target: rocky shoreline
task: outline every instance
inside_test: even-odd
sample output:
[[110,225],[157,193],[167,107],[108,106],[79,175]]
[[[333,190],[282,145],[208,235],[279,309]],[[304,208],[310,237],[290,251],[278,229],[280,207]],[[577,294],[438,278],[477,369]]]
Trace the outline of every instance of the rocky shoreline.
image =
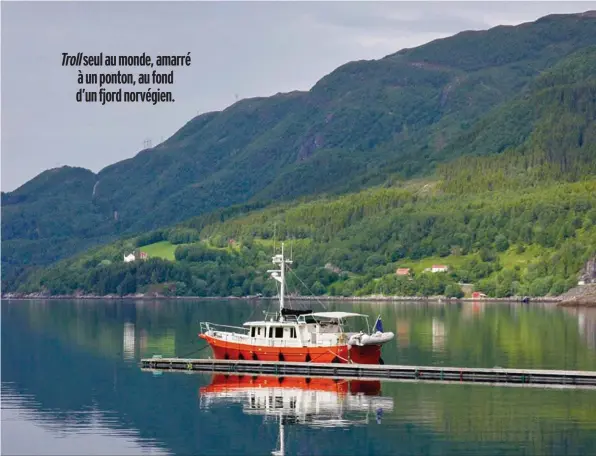
[[572,289],[560,296],[561,302],[557,305],[564,307],[596,307],[596,283],[588,284],[576,287]]
[[[385,302],[404,301],[421,302],[419,301],[440,302],[515,302],[523,302],[562,303],[562,297],[533,297],[529,298],[523,297],[493,298],[450,298],[443,296],[390,296],[374,295],[372,296],[352,296],[348,297],[338,296],[289,296],[290,299],[302,301],[381,301]],[[29,300],[33,299],[56,300],[148,300],[165,299],[190,300],[218,300],[225,299],[248,300],[268,300],[277,299],[277,297],[251,296],[236,297],[232,296],[225,297],[219,296],[210,297],[192,296],[169,296],[156,293],[126,295],[122,296],[116,295],[90,295],[84,294],[62,295],[50,295],[43,293],[2,293],[2,300]]]

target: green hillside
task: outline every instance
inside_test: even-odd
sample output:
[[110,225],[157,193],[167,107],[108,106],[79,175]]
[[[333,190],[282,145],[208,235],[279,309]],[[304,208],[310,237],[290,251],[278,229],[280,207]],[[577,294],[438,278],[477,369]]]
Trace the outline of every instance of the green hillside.
[[[412,49],[407,49],[379,60],[350,62],[321,79],[311,90],[240,101],[224,110],[195,117],[163,144],[108,167],[98,173],[68,167],[47,171],[13,192],[2,194],[2,273],[4,289],[12,289],[24,283],[28,272],[74,253],[121,236],[131,236],[206,213],[196,224],[234,216],[278,202],[307,197],[317,204],[325,194],[332,199],[341,194],[426,176],[440,181],[440,192],[462,193],[479,191],[469,177],[488,170],[495,175],[485,187],[506,189],[514,181],[519,186],[530,180],[540,184],[546,175],[550,183],[579,180],[593,172],[593,47],[596,43],[596,17],[592,14],[551,16],[515,27],[498,27],[482,32],[465,32]],[[464,167],[469,176],[459,175],[462,163],[472,165]],[[490,157],[468,160],[469,155]],[[323,227],[325,232],[334,233],[334,228]]]
[[[577,273],[588,258],[596,253],[596,179],[581,182],[529,187],[523,192],[504,190],[463,195],[428,189],[428,184],[409,188],[380,188],[331,199],[282,205],[237,216],[223,222],[206,223],[199,218],[177,227],[122,241],[61,262],[33,276],[18,289],[23,292],[44,290],[54,294],[80,292],[102,294],[124,294],[155,291],[166,294],[213,296],[275,294],[275,284],[266,277],[274,244],[284,240],[294,258],[293,273],[289,278],[290,289],[302,294],[360,295],[460,295],[459,282],[473,283],[476,288],[492,296],[559,294],[577,283]],[[121,253],[139,246],[155,254],[147,261],[123,263]],[[449,273],[426,274],[423,269],[436,262],[450,266]],[[414,278],[410,280],[394,275],[397,267],[412,267]],[[159,259],[170,256],[174,249],[175,262]]]

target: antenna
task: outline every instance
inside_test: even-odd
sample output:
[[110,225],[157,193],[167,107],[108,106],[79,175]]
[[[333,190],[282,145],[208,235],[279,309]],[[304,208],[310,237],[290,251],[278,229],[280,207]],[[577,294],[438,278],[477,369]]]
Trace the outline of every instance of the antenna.
[[280,265],[280,269],[268,270],[267,272],[272,275],[270,276],[274,279],[280,284],[280,308],[279,321],[283,321],[283,315],[285,292],[285,274],[286,264],[293,263],[289,260],[286,260],[284,256],[284,244],[282,241],[281,248],[281,254],[274,255],[272,258],[272,263]]
[[273,245],[273,254],[275,254],[276,242],[276,222],[274,222],[274,228]]

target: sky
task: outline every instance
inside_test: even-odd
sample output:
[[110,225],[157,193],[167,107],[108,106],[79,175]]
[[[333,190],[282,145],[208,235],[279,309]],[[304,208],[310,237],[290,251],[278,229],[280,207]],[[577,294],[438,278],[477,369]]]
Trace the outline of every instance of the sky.
[[[146,2],[62,2],[2,1],[1,6],[1,191],[12,191],[44,170],[65,165],[84,167],[96,172],[108,165],[135,156],[149,140],[153,146],[166,139],[197,114],[226,108],[239,99],[298,90],[308,90],[321,78],[343,64],[353,60],[378,59],[404,48],[412,47],[465,30],[482,30],[498,25],[515,25],[554,13],[575,13],[596,9],[596,2],[359,2]],[[76,101],[78,69],[87,72],[144,72],[143,68],[62,67],[63,52],[90,55],[153,55],[191,55],[191,66],[174,68],[174,83],[170,86],[149,84],[152,88],[172,91],[175,103],[80,103]],[[107,90],[117,90],[123,86],[108,85]]]

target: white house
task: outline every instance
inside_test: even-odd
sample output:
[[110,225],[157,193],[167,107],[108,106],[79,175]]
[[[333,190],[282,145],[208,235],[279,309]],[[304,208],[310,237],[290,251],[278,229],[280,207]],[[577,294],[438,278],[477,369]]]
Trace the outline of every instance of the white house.
[[448,267],[444,265],[432,265],[431,271],[432,273],[441,272],[446,272],[448,271]]
[[126,255],[124,255],[124,262],[131,262],[136,260],[135,255],[131,253],[132,254]]

